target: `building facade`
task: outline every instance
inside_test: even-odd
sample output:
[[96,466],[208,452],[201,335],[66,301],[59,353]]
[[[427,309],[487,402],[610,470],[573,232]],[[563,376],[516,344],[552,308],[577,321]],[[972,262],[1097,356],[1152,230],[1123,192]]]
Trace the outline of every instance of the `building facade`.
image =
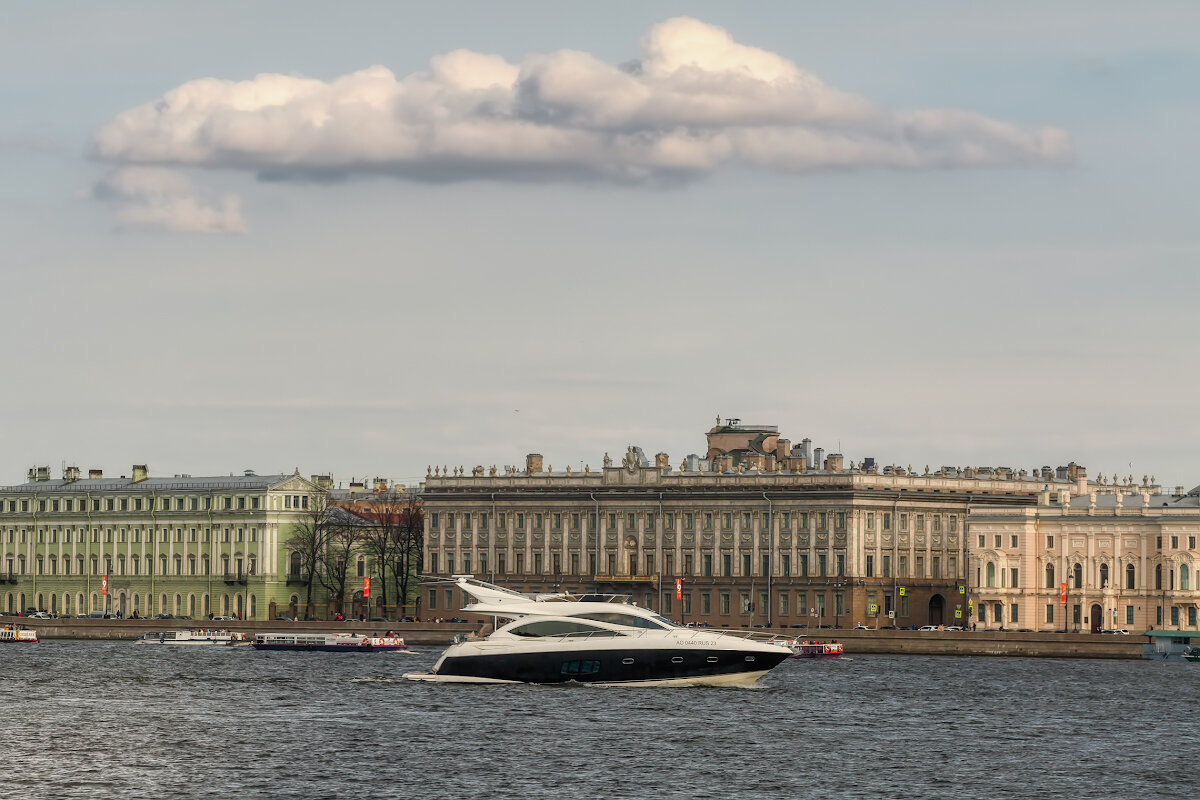
[[[720,420],[708,433],[705,456],[691,455],[673,468],[667,454],[659,453],[652,462],[632,446],[618,465],[606,456],[600,470],[555,471],[534,453],[522,467],[429,470],[423,495],[425,518],[424,571],[441,577],[465,572],[524,591],[595,591],[633,594],[634,600],[678,621],[740,627],[960,624],[966,622],[967,515],[975,504],[1028,507],[1047,484],[1073,495],[1087,490],[1086,472],[1077,466],[1026,473],[1003,468],[880,468],[870,459],[848,464],[840,453],[826,454],[806,439],[795,447],[773,427]],[[428,614],[452,615],[463,603],[452,588],[428,586],[425,599]]]
[[1154,628],[1197,630],[1200,596],[1196,572],[1200,562],[1200,488],[1165,493],[1145,480],[1140,487],[1131,481],[1092,486],[1087,494],[1072,496],[1046,488],[1033,508],[977,508],[969,515],[971,600],[981,627],[991,628],[1096,632],[1107,629],[1125,629],[1135,633]]
[[298,474],[259,476],[251,472],[229,477],[150,477],[144,465],[134,465],[129,477],[105,478],[100,470],[91,470],[85,479],[75,467],[67,467],[61,479],[51,480],[48,467],[31,468],[26,484],[0,487],[0,609],[8,613],[36,609],[64,615],[106,612],[128,616],[151,616],[162,613],[197,618],[223,614],[248,619],[270,619],[276,611],[294,616],[304,587],[297,587],[287,543],[293,526],[301,522],[322,489]]

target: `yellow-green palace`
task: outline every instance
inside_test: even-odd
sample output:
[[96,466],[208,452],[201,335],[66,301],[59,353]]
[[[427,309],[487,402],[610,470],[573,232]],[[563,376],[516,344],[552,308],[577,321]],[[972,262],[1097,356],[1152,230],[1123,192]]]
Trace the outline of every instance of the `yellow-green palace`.
[[65,616],[96,612],[145,616],[163,613],[205,619],[211,614],[263,620],[276,612],[287,613],[303,601],[303,586],[289,585],[288,538],[324,489],[298,475],[259,475],[150,477],[144,465],[134,465],[128,477],[105,478],[100,470],[91,470],[85,479],[76,467],[65,468],[62,478],[52,481],[48,467],[31,468],[27,483],[0,488],[0,608],[9,613],[33,608]]

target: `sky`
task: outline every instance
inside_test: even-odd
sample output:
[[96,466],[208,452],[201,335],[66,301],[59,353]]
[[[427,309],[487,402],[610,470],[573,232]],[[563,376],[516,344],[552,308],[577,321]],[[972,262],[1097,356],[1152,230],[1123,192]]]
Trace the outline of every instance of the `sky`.
[[9,2],[0,28],[0,267],[4,281],[0,332],[9,346],[0,405],[0,484],[21,483],[29,466],[99,468],[114,476],[145,463],[153,475],[292,472],[416,483],[431,465],[504,467],[535,451],[557,470],[619,458],[629,444],[682,462],[718,417],[779,426],[782,436],[879,464],[1035,467],[1079,462],[1094,475],[1150,475],[1166,486],[1200,484],[1200,356],[1200,228],[1194,194],[1200,182],[1200,3],[911,3],[260,3]]

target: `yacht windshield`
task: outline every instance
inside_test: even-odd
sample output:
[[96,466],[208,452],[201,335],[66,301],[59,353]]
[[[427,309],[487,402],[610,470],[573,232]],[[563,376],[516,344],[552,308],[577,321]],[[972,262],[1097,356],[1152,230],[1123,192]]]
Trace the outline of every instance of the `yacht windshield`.
[[672,623],[661,617],[646,618],[617,611],[593,611],[573,616],[577,617],[602,622],[632,627],[657,630],[673,627]]
[[623,635],[619,632],[606,629],[569,620],[539,620],[512,628],[510,632],[514,635],[529,637],[575,635],[618,636]]

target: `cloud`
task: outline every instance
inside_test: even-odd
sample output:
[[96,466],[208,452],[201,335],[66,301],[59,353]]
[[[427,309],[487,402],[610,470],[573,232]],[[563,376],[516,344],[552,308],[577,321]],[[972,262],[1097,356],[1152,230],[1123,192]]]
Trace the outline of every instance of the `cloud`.
[[206,202],[184,174],[163,168],[134,166],[114,169],[94,185],[91,193],[93,198],[116,204],[119,227],[179,232],[222,233],[245,233],[245,225],[241,215],[239,197],[226,195],[219,203]]
[[500,57],[461,50],[434,57],[427,71],[400,77],[378,65],[328,81],[267,73],[243,82],[202,78],[175,88],[156,101],[120,113],[93,136],[92,155],[116,165],[153,165],[246,171],[265,178],[332,180],[367,174],[422,181],[460,180],[670,182],[699,178],[727,166],[744,166],[792,174],[818,169],[918,169],[1057,164],[1071,158],[1068,134],[1056,128],[1028,129],[964,110],[887,111],[852,93],[839,91],[780,55],[735,42],[726,31],[693,19],[675,18],[656,25],[642,38],[640,59],[614,66],[583,52],[568,50],[529,56],[516,65]]

